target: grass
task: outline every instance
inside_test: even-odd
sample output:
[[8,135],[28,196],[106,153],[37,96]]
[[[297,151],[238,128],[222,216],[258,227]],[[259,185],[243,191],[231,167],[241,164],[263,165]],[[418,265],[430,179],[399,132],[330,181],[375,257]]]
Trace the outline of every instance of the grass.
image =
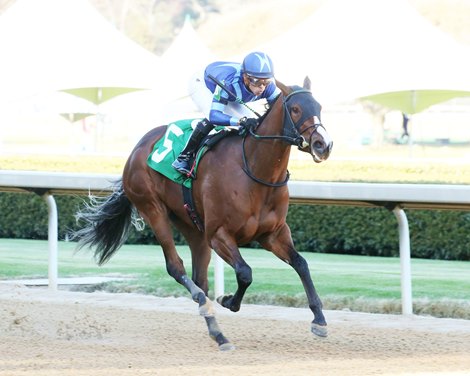
[[[368,312],[401,313],[400,267],[398,258],[386,258],[330,254],[304,253],[303,255],[308,261],[314,282],[326,309],[345,309]],[[59,242],[59,277],[107,276],[132,277],[133,280],[110,282],[100,285],[87,287],[88,291],[101,289],[112,292],[133,292],[163,296],[189,296],[186,290],[175,282],[167,273],[162,252],[158,246],[137,245],[124,245],[104,267],[97,266],[90,251],[75,252],[75,242]],[[469,262],[412,259],[414,312],[442,317],[470,318],[469,294],[470,290]],[[253,270],[253,283],[246,294],[245,303],[251,303],[306,307],[306,298],[299,278],[292,268],[265,251],[256,249],[241,249],[242,255]],[[38,240],[24,240],[0,239],[0,279],[47,278],[47,242]],[[234,292],[236,288],[234,271],[226,264],[225,269],[225,292]],[[187,269],[190,270],[190,253],[186,246],[178,249]],[[213,282],[213,271],[210,267],[209,278]]]

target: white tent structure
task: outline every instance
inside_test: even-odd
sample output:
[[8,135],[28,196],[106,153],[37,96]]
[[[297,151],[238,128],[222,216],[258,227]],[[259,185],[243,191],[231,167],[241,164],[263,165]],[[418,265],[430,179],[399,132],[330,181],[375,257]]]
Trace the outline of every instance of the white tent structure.
[[364,97],[374,100],[373,94],[396,93],[391,101],[383,95],[378,103],[411,113],[417,112],[433,104],[456,97],[470,94],[470,76],[467,71],[470,64],[470,52],[446,34],[437,29],[404,0],[330,0],[304,22],[282,36],[259,47],[273,57],[277,78],[288,84],[300,84],[307,73],[312,81],[312,87],[321,103],[336,103]]
[[197,111],[189,96],[188,83],[191,77],[197,72],[205,69],[206,65],[216,60],[215,56],[198,35],[191,24],[190,17],[186,17],[184,24],[182,28],[176,37],[173,42],[163,54],[161,58],[161,72],[163,77],[159,84],[163,95],[161,99],[163,103],[162,109],[163,113],[163,120],[169,120],[177,118],[197,116],[202,116]]
[[196,71],[204,69],[206,65],[214,61],[216,57],[199,37],[191,24],[190,17],[186,17],[183,27],[172,43],[163,54],[161,60],[161,67],[164,77],[165,90],[169,98],[173,99],[187,94],[187,84],[189,79]]
[[55,115],[60,114],[67,118],[75,118],[80,117],[79,114],[89,114],[87,115],[96,114],[98,110],[97,105],[85,99],[60,91],[53,91],[51,92],[43,92],[41,93],[11,104],[9,111],[13,113],[21,114],[32,113],[40,114],[43,116]]
[[155,86],[160,62],[159,58],[125,36],[116,29],[86,0],[17,0],[0,18],[0,50],[1,56],[0,83],[0,100],[20,98],[40,92],[64,90],[99,104],[115,96],[136,90],[147,89]]

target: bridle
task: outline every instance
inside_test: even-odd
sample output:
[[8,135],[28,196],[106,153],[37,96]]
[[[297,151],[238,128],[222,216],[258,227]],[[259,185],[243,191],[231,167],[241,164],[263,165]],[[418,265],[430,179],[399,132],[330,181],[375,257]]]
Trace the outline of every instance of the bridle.
[[[257,140],[270,139],[275,139],[282,140],[291,145],[297,145],[299,149],[306,148],[309,144],[302,135],[307,131],[313,128],[313,132],[311,134],[310,138],[319,126],[323,127],[322,123],[316,123],[301,131],[299,129],[306,120],[314,116],[320,118],[320,114],[314,106],[308,106],[308,110],[303,112],[301,117],[295,124],[292,118],[288,104],[289,100],[296,95],[308,93],[312,99],[311,95],[311,91],[304,89],[299,89],[293,91],[283,98],[283,107],[284,111],[283,126],[283,131],[281,135],[260,135],[256,133],[256,128],[250,128],[247,133]],[[246,136],[245,136],[242,143],[243,171],[253,180],[261,184],[271,187],[280,187],[286,185],[290,177],[289,171],[287,170],[285,180],[275,183],[271,183],[255,177],[249,168],[246,157],[245,146]],[[262,121],[266,115],[260,119]]]

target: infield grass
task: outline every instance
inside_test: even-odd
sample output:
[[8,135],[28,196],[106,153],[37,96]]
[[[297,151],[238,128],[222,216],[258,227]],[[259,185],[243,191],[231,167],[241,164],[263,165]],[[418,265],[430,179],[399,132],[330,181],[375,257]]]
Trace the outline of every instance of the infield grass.
[[[390,258],[312,253],[302,253],[308,262],[316,288],[327,309],[347,309],[369,312],[400,313],[400,262],[398,258]],[[178,284],[167,274],[163,254],[159,246],[143,245],[124,245],[106,265],[100,267],[94,262],[92,252],[88,250],[75,252],[76,244],[71,242],[59,242],[59,277],[111,276],[133,278],[126,281],[109,282],[98,286],[86,286],[85,291],[100,289],[112,292],[133,292],[166,296],[189,296],[186,290]],[[414,307],[415,313],[430,314],[441,317],[456,317],[470,319],[470,262],[411,259]],[[265,250],[259,249],[241,249],[242,255],[253,270],[253,283],[247,291],[245,303],[262,303],[302,307],[307,306],[305,294],[299,278],[293,269]],[[47,278],[48,246],[46,241],[31,240],[0,239],[0,279]],[[224,265],[226,294],[236,290],[235,274],[230,266]],[[177,248],[189,274],[191,269],[190,253],[187,247],[181,246]],[[209,268],[211,289],[213,280],[213,269]]]

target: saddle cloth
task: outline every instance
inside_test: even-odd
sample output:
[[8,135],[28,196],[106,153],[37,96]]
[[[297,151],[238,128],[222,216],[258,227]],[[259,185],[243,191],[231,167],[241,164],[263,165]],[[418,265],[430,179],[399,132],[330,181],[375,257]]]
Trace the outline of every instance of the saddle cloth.
[[[183,149],[193,130],[201,119],[197,118],[195,119],[185,119],[176,121],[168,125],[166,133],[159,141],[155,143],[153,150],[147,158],[147,165],[151,168],[160,173],[169,179],[188,188],[192,187],[192,179],[175,170],[171,165]],[[202,146],[196,154],[196,164],[194,168],[196,174],[199,162],[203,155],[209,148],[207,144],[208,139],[218,138],[220,139],[231,134],[238,134],[238,129],[234,129],[233,127],[217,126],[202,143]],[[215,137],[217,135],[220,137]]]

